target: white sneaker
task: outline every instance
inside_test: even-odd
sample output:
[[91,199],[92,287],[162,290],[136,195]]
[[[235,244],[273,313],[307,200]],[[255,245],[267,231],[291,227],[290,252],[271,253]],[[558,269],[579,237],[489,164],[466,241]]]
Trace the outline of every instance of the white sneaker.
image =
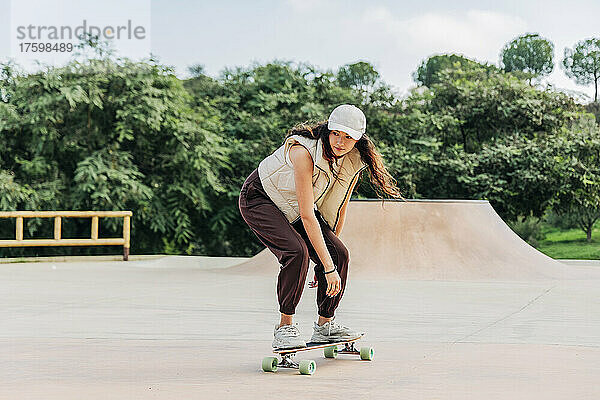
[[280,349],[297,348],[306,347],[306,342],[300,338],[299,331],[297,327],[297,323],[291,325],[283,325],[279,327],[275,324],[274,337],[272,347],[276,349]]
[[354,339],[359,337],[363,334],[337,323],[333,319],[322,325],[320,327],[317,322],[314,322],[313,333],[310,342],[319,343],[333,342]]

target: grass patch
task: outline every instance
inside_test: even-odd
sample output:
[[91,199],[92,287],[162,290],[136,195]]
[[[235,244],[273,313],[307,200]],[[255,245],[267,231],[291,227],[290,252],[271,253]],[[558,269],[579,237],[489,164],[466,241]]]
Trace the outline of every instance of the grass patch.
[[538,250],[553,258],[562,259],[600,259],[600,225],[598,222],[593,229],[591,244],[587,242],[585,233],[579,229],[561,230],[558,228],[545,225],[542,230],[546,236],[545,239],[539,242]]

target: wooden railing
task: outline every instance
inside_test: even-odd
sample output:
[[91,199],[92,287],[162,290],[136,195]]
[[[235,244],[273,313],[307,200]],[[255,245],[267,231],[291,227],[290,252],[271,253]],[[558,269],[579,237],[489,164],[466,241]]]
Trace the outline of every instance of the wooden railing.
[[[16,236],[15,240],[0,240],[0,247],[20,247],[43,246],[84,246],[107,245],[123,245],[123,260],[127,261],[129,256],[130,242],[130,219],[132,215],[132,211],[5,211],[0,213],[0,218],[16,218]],[[23,239],[23,222],[24,218],[54,218],[54,239]],[[65,239],[61,238],[62,217],[91,218],[91,238]],[[99,217],[123,217],[123,238],[98,238]]]

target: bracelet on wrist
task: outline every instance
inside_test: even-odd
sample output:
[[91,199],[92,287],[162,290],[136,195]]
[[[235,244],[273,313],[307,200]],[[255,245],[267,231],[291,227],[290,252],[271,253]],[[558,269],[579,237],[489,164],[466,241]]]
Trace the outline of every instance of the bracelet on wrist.
[[325,275],[332,273],[337,270],[337,267],[334,265],[333,269],[327,272],[324,272]]

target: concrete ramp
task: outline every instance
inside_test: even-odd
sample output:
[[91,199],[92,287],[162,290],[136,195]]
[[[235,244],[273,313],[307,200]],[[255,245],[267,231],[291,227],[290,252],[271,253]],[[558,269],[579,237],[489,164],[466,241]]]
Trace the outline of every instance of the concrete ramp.
[[[514,233],[498,215],[488,201],[456,200],[413,200],[405,202],[372,200],[350,201],[346,222],[340,238],[350,250],[350,276],[368,279],[452,280],[527,280],[550,279],[585,279],[589,271],[566,266],[536,250]],[[278,261],[267,248],[254,257],[239,265],[228,269],[231,273],[271,275],[279,270]]]

